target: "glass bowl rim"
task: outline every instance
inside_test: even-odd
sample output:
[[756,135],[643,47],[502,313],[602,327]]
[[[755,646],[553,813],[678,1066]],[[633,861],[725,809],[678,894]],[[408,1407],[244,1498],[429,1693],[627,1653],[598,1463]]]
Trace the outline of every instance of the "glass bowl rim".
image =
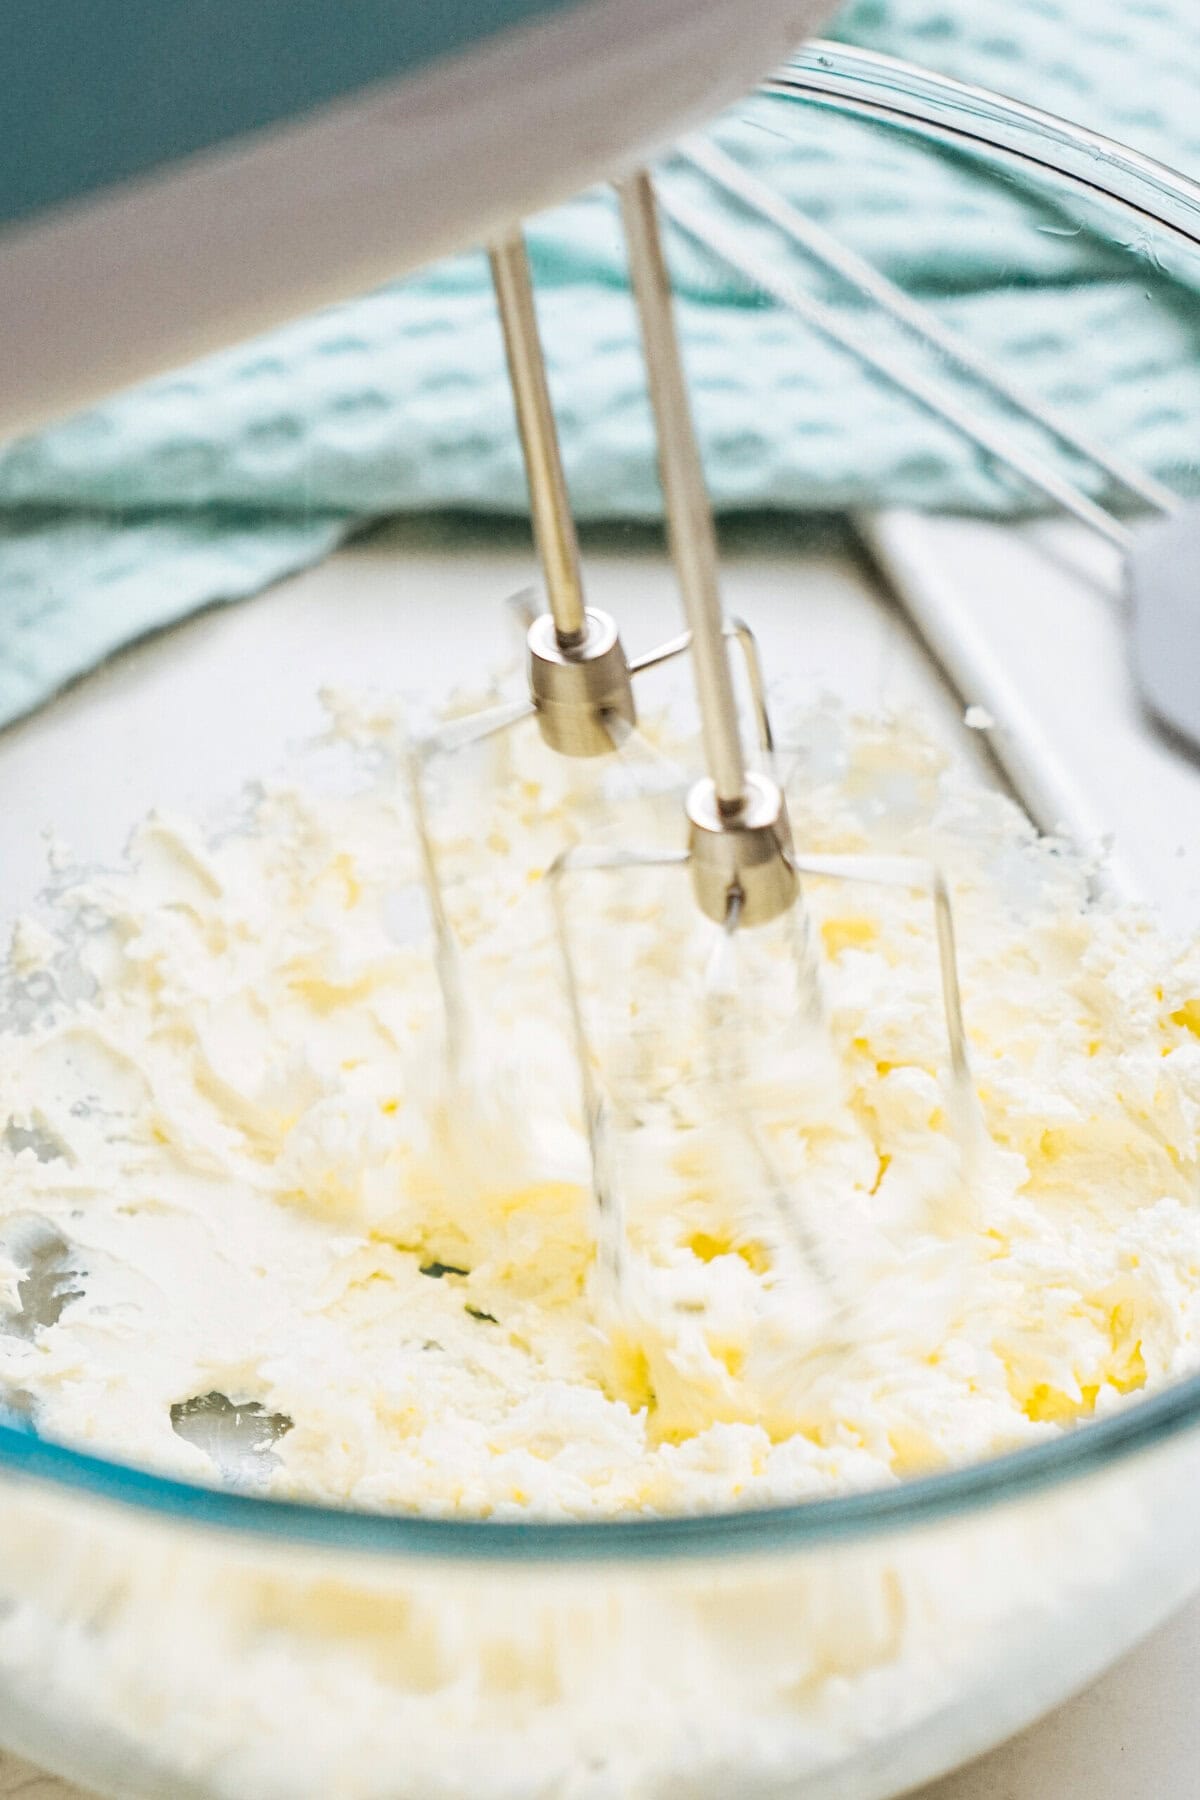
[[[570,1562],[687,1558],[808,1550],[817,1545],[904,1529],[1033,1495],[1149,1450],[1200,1423],[1199,1372],[1048,1442],[895,1485],[787,1505],[665,1517],[643,1515],[599,1520],[499,1520],[366,1512],[290,1501],[182,1481],[71,1448],[0,1422],[0,1480],[90,1498],[177,1524],[333,1551],[452,1561],[555,1564]],[[760,91],[875,119],[960,148],[984,148],[1021,166],[1037,165],[1163,229],[1192,250],[1200,250],[1200,183],[1091,130],[1035,108],[884,55],[812,39]]]
[[297,1502],[181,1481],[45,1440],[26,1430],[0,1424],[0,1484],[7,1476],[171,1521],[261,1540],[367,1556],[396,1555],[422,1560],[530,1564],[693,1559],[809,1550],[816,1546],[918,1527],[949,1516],[965,1516],[997,1503],[1015,1502],[1146,1452],[1200,1423],[1200,1372],[1051,1441],[939,1473],[877,1488],[787,1505],[671,1516],[638,1515],[592,1520],[473,1519],[442,1515],[378,1513]]

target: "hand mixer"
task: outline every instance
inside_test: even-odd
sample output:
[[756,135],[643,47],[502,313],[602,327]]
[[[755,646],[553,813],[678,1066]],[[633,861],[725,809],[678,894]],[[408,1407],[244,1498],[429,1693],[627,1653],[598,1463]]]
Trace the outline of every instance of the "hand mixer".
[[[618,195],[655,423],[668,535],[688,627],[683,633],[630,663],[613,617],[585,604],[579,554],[539,339],[529,267],[521,233],[511,230],[489,251],[549,609],[525,619],[528,697],[455,722],[422,742],[409,768],[423,875],[436,935],[451,1077],[460,1079],[466,1028],[465,991],[424,805],[424,768],[430,760],[508,730],[533,716],[548,747],[567,756],[591,757],[613,751],[637,722],[633,675],[690,652],[707,772],[685,796],[687,849],[668,851],[578,846],[562,852],[548,872],[583,1098],[602,1289],[609,1298],[621,1292],[625,1260],[623,1215],[604,1099],[597,1081],[571,938],[567,878],[586,872],[678,866],[688,869],[696,906],[731,942],[735,933],[798,913],[801,874],[925,888],[933,900],[955,1122],[968,1148],[975,1122],[949,891],[938,867],[905,857],[803,855],[794,845],[783,791],[769,772],[773,737],[755,639],[745,623],[725,621],[720,594],[717,544],[674,322],[669,278],[652,179],[644,169],[620,182]],[[738,1058],[718,1057],[714,1072],[790,1240],[823,1276],[818,1252],[746,1109],[737,1102]],[[765,770],[747,767],[728,649],[732,639],[745,659]],[[710,979],[711,1029],[719,1040],[736,1032],[720,957]],[[802,992],[815,984],[805,933],[789,932]]]

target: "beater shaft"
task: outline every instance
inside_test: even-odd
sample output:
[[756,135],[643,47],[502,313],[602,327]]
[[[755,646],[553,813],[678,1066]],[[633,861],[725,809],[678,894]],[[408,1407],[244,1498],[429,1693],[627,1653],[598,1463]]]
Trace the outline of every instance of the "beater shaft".
[[527,252],[522,234],[516,229],[490,247],[489,254],[493,283],[502,327],[516,415],[525,460],[534,531],[558,645],[565,650],[582,644],[588,632],[577,536],[571,510],[539,336]]
[[587,757],[609,753],[637,720],[629,668],[615,622],[607,614],[585,606],[577,536],[569,500],[539,334],[527,253],[519,227],[493,243],[489,252],[528,484],[535,537],[550,609],[546,615],[532,618],[527,629],[528,673],[531,699],[544,740],[562,754]]
[[[766,683],[754,633],[745,620],[735,617],[725,621],[724,635],[736,643],[742,656],[753,709],[759,749],[770,763],[775,749],[766,696]],[[632,676],[660,666],[688,653],[692,643],[691,631],[685,631],[656,648],[630,660],[629,667]]]
[[691,413],[673,313],[670,280],[663,250],[653,186],[642,170],[620,184],[619,193],[633,289],[638,310],[649,389],[656,422],[659,466],[672,552],[691,636],[691,650],[707,760],[721,814],[735,820],[746,804],[746,768],[739,734],[736,703],[726,645],[719,584],[716,534]]
[[674,317],[671,289],[651,179],[643,170],[622,183],[619,194],[650,395],[656,423],[659,468],[671,547],[687,622],[708,775],[690,791],[687,806],[693,887],[700,909],[719,924],[729,918],[747,925],[767,922],[786,910],[796,896],[797,881],[788,859],[791,841],[783,794],[766,775],[748,776],[740,733],[719,584],[716,534],[692,417]]

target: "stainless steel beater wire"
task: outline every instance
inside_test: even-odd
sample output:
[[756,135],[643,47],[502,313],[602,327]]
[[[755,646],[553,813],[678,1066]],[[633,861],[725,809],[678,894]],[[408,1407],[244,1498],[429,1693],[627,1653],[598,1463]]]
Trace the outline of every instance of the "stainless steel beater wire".
[[679,866],[688,862],[687,851],[641,850],[578,845],[558,853],[546,876],[552,906],[574,1049],[580,1081],[582,1106],[591,1168],[597,1256],[602,1302],[619,1301],[623,1290],[627,1260],[623,1203],[611,1152],[609,1110],[598,1083],[584,1013],[583,1002],[563,887],[568,874],[636,868],[652,869]]
[[[839,1308],[845,1304],[818,1237],[807,1219],[803,1198],[798,1199],[785,1183],[762,1133],[756,1129],[751,1109],[743,1103],[743,1077],[745,1073],[745,1009],[729,1006],[730,995],[709,984],[707,998],[709,1027],[706,1037],[714,1116],[723,1117],[757,1168],[759,1180],[785,1238],[818,1284],[832,1295]],[[744,896],[736,888],[730,892],[721,931],[725,947],[732,956],[744,903]],[[800,909],[792,908],[788,917],[794,920]]]
[[833,271],[880,308],[1039,426],[1077,452],[1154,510],[1169,514],[1179,510],[1181,500],[1155,478],[1104,449],[958,335],[878,269],[711,143],[694,139],[680,148],[678,155],[757,214],[771,222],[809,256]]
[[817,301],[754,254],[748,254],[737,238],[688,202],[667,191],[661,194],[662,211],[688,236],[741,275],[753,287],[765,293],[877,372],[1001,463],[1007,465],[1069,513],[1125,552],[1132,545],[1133,533],[1041,459],[1014,442],[1005,432],[978,418],[935,383],[907,367],[891,353],[873,346],[860,332],[843,322],[834,310]]
[[519,229],[488,247],[492,277],[504,338],[509,373],[529,488],[534,533],[558,643],[565,650],[584,642],[587,628],[577,537],[568,495],[538,329],[528,257]]
[[[759,748],[768,760],[773,756],[775,745],[767,700],[766,683],[754,633],[744,620],[735,617],[726,620],[724,630],[726,638],[737,643],[743,659],[755,720]],[[638,674],[656,668],[689,652],[692,640],[690,631],[686,631],[629,661],[630,674]]]
[[944,1015],[952,1077],[955,1085],[973,1092],[968,1041],[963,1014],[952,905],[945,875],[936,863],[920,858],[896,855],[793,853],[789,861],[800,876],[819,876],[885,886],[925,890],[933,902]]
[[531,700],[524,698],[508,702],[502,702],[479,713],[449,721],[425,739],[421,748],[426,758],[436,755],[456,752],[494,736],[533,716],[535,708]]
[[746,794],[746,772],[720,598],[716,534],[691,413],[674,318],[669,276],[662,245],[653,187],[644,170],[621,183],[618,190],[657,437],[658,459],[671,548],[691,637],[692,661],[707,764],[721,814],[733,820],[743,811]]
[[414,748],[404,761],[420,859],[422,882],[430,910],[435,942],[434,968],[442,1000],[445,1029],[446,1062],[451,1079],[456,1084],[463,1079],[467,1066],[470,1019],[457,941],[446,910],[444,895],[425,804],[421,752]]

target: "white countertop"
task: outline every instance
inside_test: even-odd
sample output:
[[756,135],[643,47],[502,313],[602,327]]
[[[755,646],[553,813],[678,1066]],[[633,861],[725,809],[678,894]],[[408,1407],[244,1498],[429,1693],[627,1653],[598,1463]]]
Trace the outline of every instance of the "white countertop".
[[[123,656],[32,720],[0,737],[0,786],[6,809],[6,904],[33,894],[41,876],[37,830],[49,821],[86,857],[156,800],[166,766],[178,801],[195,780],[197,796],[276,760],[281,745],[317,724],[313,690],[322,682],[445,686],[447,645],[463,641],[463,624],[527,580],[529,559],[520,533],[495,537],[460,526],[392,528],[252,603],[206,615]],[[959,626],[958,603],[978,627],[969,653],[992,684],[989,703],[1014,695],[1052,776],[1040,803],[1117,833],[1117,851],[1140,886],[1160,891],[1180,924],[1200,916],[1200,769],[1165,748],[1144,723],[1127,679],[1112,566],[1076,533],[902,521],[892,539],[935,612]],[[925,1800],[1187,1800],[1200,1794],[1200,1710],[1194,1702],[1200,1639],[1199,1600],[1083,1695],[1002,1749],[925,1791]],[[814,541],[783,526],[727,534],[726,602],[758,628],[768,669],[802,670],[810,692],[835,691],[859,706],[919,704],[942,735],[959,737],[987,767],[986,743],[960,730],[962,705],[980,694],[955,695],[911,637],[902,615],[843,540]],[[631,654],[677,628],[674,595],[649,538],[631,534],[590,545],[591,596],[623,618]],[[0,1795],[30,1800],[83,1800],[83,1793],[0,1753]],[[482,672],[505,642],[497,611],[491,634],[468,659],[467,677]],[[80,776],[79,749],[86,730],[89,759],[120,774],[103,789]],[[419,621],[398,633],[397,616],[411,607]]]

